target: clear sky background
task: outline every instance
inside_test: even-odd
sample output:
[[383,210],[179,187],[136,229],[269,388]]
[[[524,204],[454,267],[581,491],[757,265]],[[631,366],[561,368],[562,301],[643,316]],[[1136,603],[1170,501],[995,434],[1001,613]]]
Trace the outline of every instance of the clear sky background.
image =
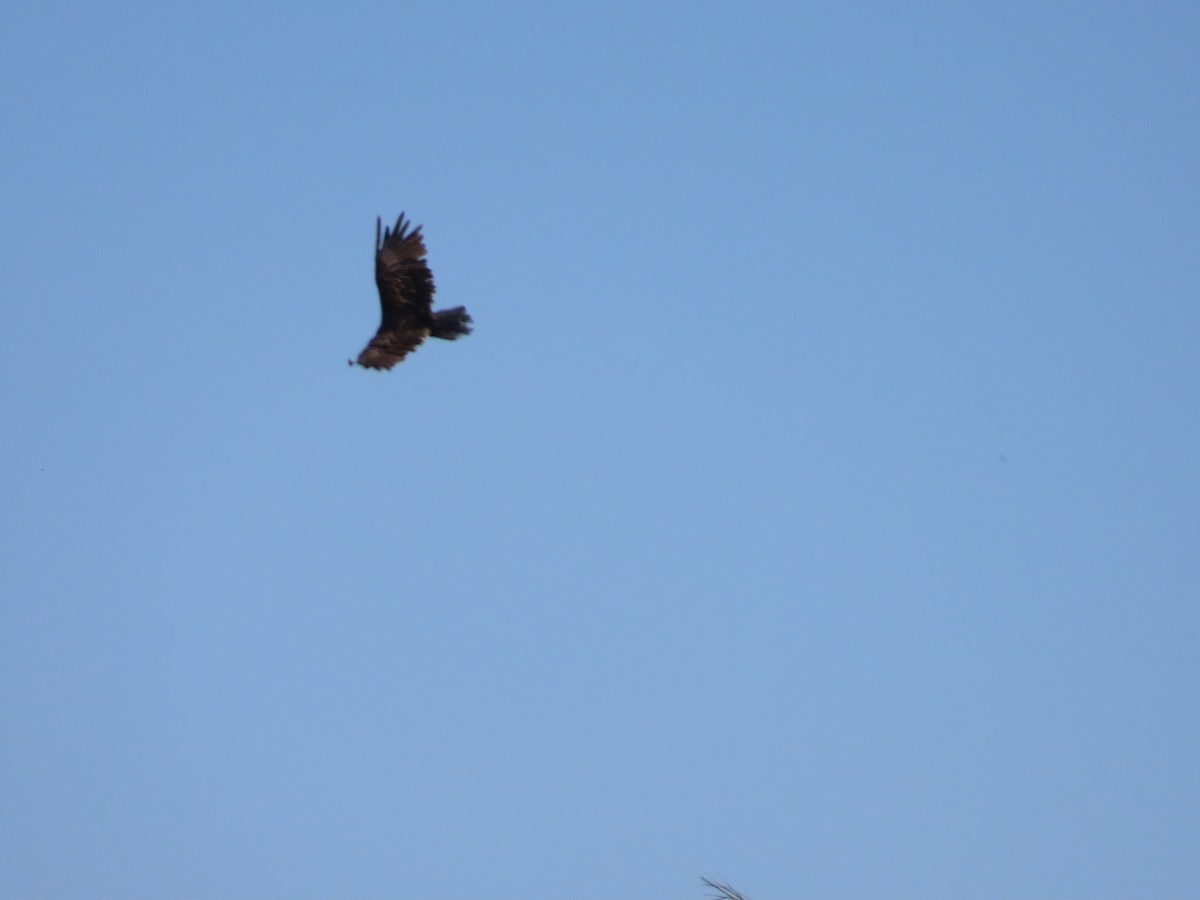
[[[0,472],[0,893],[11,898],[441,898],[445,900],[698,900],[701,874],[729,881],[753,898],[1180,898],[1200,896],[1200,358],[1200,8],[1193,2],[799,2],[69,3],[7,3],[0,19],[3,307]],[[346,367],[378,326],[372,263],[376,215],[423,222],[441,305],[468,305],[477,333],[455,344],[427,345],[389,374]]]

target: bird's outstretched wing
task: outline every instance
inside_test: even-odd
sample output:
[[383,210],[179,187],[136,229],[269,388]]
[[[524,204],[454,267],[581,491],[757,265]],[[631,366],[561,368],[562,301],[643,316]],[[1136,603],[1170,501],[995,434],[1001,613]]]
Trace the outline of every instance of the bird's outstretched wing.
[[411,229],[411,224],[402,212],[393,228],[381,230],[381,220],[377,218],[376,277],[385,325],[390,317],[409,318],[427,322],[431,314],[432,301],[435,290],[432,274],[426,263],[426,251],[420,226]]
[[376,281],[380,298],[382,318],[379,330],[360,356],[359,363],[370,368],[390,369],[427,337],[433,324],[432,303],[435,287],[432,274],[425,260],[426,252],[420,226],[414,227],[401,212],[393,228],[382,228],[381,220],[377,218],[376,265]]
[[713,900],[748,900],[744,896],[728,884],[702,877],[701,881],[708,887],[714,890],[716,893],[712,895]]

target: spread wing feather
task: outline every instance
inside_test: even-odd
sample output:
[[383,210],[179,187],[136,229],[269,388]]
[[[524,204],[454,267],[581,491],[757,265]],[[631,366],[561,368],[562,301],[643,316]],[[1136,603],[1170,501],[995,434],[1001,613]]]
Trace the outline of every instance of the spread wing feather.
[[420,226],[413,228],[402,212],[393,228],[382,228],[381,220],[377,218],[376,265],[376,281],[380,297],[382,320],[377,333],[360,356],[359,364],[371,368],[390,369],[429,336],[433,323],[432,303],[435,287],[432,274],[425,260],[426,251]]

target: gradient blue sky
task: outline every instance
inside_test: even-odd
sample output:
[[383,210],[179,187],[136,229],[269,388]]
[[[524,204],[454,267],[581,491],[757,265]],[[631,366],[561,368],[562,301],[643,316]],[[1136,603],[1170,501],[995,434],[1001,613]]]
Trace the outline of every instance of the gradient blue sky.
[[[0,628],[0,882],[7,898],[438,898],[442,900],[696,900],[702,873],[730,881],[756,900],[859,898],[1180,898],[1200,896],[1200,420],[1200,8],[1193,2],[562,2],[86,4],[8,2],[0,16],[3,271]],[[467,341],[425,347],[389,374],[346,367],[378,324],[372,265],[375,215],[424,223],[442,305],[467,304],[478,329]]]

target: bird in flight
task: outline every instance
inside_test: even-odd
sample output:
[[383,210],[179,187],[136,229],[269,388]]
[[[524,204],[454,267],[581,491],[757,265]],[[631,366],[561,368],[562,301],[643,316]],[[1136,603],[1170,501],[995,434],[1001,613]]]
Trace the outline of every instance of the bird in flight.
[[377,217],[375,273],[382,311],[382,321],[375,335],[355,360],[349,360],[347,364],[388,371],[430,336],[451,341],[470,333],[472,320],[463,306],[433,312],[434,281],[425,259],[426,251],[420,226],[413,228],[402,212],[393,228],[383,228]]

